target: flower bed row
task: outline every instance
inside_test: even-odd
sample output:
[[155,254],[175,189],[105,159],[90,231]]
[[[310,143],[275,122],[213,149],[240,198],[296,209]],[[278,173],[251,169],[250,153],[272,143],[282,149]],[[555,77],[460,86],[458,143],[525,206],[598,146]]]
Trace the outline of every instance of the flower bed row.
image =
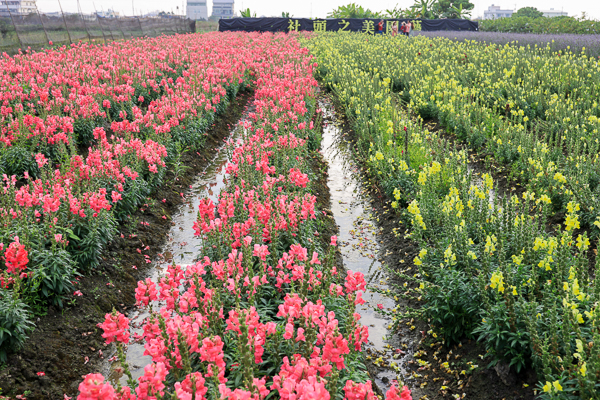
[[[449,346],[467,338],[476,338],[485,346],[490,366],[502,361],[517,371],[533,367],[540,378],[539,389],[544,398],[594,398],[598,392],[600,365],[598,361],[599,320],[597,310],[600,297],[596,276],[600,263],[591,266],[590,242],[586,232],[581,231],[581,205],[573,199],[563,204],[566,212],[564,226],[556,226],[556,232],[547,232],[548,220],[553,214],[550,188],[524,192],[519,197],[494,192],[496,184],[490,174],[475,174],[469,167],[467,153],[451,147],[439,135],[429,132],[397,106],[391,77],[357,60],[357,53],[370,52],[369,46],[391,48],[402,41],[393,38],[371,39],[377,43],[366,43],[364,38],[351,35],[320,35],[309,40],[309,46],[316,55],[323,79],[336,94],[350,117],[357,134],[359,154],[392,200],[392,206],[400,211],[411,224],[411,232],[398,229],[398,234],[406,233],[419,244],[421,252],[413,261],[413,268],[400,269],[399,274],[413,289],[400,288],[403,294],[423,306],[403,316],[417,316],[431,324],[434,333]],[[460,372],[459,362],[448,362],[443,368],[451,375]],[[424,88],[410,86],[411,94],[420,93]],[[422,362],[421,370],[431,369],[431,365]],[[440,106],[444,113],[452,117],[451,110]],[[458,97],[449,92],[442,98],[453,97],[458,102]],[[439,391],[453,390],[441,384]],[[421,107],[423,103],[411,102],[410,106]],[[394,316],[399,323],[403,317],[395,312]]]
[[[567,203],[577,201],[581,208],[581,219],[596,236],[600,233],[600,169],[598,159],[600,148],[600,104],[597,100],[600,77],[600,66],[597,59],[582,52],[577,54],[552,50],[549,43],[545,46],[523,46],[519,43],[501,45],[468,41],[455,41],[444,38],[417,37],[414,41],[378,37],[367,40],[363,37],[348,38],[353,47],[340,48],[342,54],[348,53],[367,75],[378,75],[397,96],[398,100],[407,103],[412,111],[426,120],[435,119],[448,131],[467,143],[471,149],[492,155],[497,162],[505,165],[512,176],[527,184],[538,196],[547,195],[557,213],[567,213]],[[381,63],[373,67],[371,61],[379,56]]]
[[[243,122],[244,134],[240,141],[228,145],[231,162],[227,165],[228,183],[215,202],[205,198],[200,205],[195,230],[204,240],[197,264],[185,266],[172,265],[158,283],[148,279],[139,282],[136,297],[140,306],[149,307],[150,316],[143,322],[143,334],[133,338],[145,344],[145,354],[153,357],[141,378],[134,380],[124,361],[122,370],[129,379],[126,387],[112,386],[99,374],[88,375],[80,385],[79,399],[258,399],[271,398],[294,399],[375,399],[360,350],[368,338],[368,329],[358,323],[360,316],[354,312],[355,305],[361,303],[365,282],[363,274],[337,271],[335,261],[336,237],[324,240],[319,233],[324,228],[312,189],[315,174],[310,165],[310,154],[319,148],[319,135],[311,120],[315,110],[316,81],[312,77],[314,64],[306,49],[302,49],[293,35],[259,36],[268,58],[256,66],[255,111]],[[119,359],[124,360],[124,349],[131,339],[128,319],[117,311],[107,315],[102,327],[107,342],[117,341]],[[387,395],[388,399],[410,398],[409,389],[394,386]],[[159,310],[153,301],[163,302]]]
[[51,305],[62,307],[64,297],[74,293],[77,278],[97,267],[102,252],[116,232],[118,223],[128,222],[130,215],[162,181],[168,165],[177,162],[183,150],[199,148],[204,144],[206,130],[239,90],[252,81],[251,69],[265,57],[263,45],[248,35],[221,35],[211,34],[139,39],[104,46],[84,44],[62,49],[4,58],[0,61],[0,171],[3,177],[0,200],[0,259],[7,268],[0,270],[0,324],[6,332],[0,336],[0,361],[5,361],[7,353],[18,349],[31,329],[31,310],[42,313]]

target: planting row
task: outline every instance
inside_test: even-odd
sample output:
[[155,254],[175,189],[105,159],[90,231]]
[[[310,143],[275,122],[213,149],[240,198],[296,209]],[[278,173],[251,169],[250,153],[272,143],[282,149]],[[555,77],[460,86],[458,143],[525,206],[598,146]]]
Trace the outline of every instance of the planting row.
[[[360,349],[368,339],[368,329],[357,322],[361,315],[354,312],[355,305],[361,304],[365,281],[362,274],[337,270],[335,259],[336,237],[322,238],[326,220],[316,206],[313,183],[316,175],[313,156],[320,146],[319,127],[314,126],[317,84],[312,75],[315,64],[293,35],[246,34],[267,55],[264,61],[253,65],[256,82],[254,110],[243,123],[244,132],[238,141],[227,143],[231,161],[227,166],[227,183],[215,202],[207,198],[200,202],[195,229],[203,244],[195,264],[184,266],[172,265],[157,282],[147,279],[138,283],[136,298],[140,307],[147,307],[150,315],[143,323],[143,334],[130,337],[128,318],[117,312],[107,315],[102,326],[107,343],[116,342],[124,374],[129,377],[126,387],[109,385],[100,374],[87,375],[79,387],[79,399],[258,399],[271,398],[294,399],[375,399]],[[138,380],[134,380],[124,359],[124,348],[132,339],[141,342],[152,361]],[[410,391],[393,386],[386,396],[390,399],[410,399]],[[161,302],[160,310],[153,304],[154,300]]]
[[[583,82],[596,82],[600,76],[596,66],[585,57],[563,56],[538,50],[491,47],[423,38],[366,38],[355,35],[319,35],[306,42],[319,63],[319,77],[334,91],[349,116],[357,135],[359,156],[412,226],[410,237],[420,245],[421,253],[413,260],[414,268],[400,271],[399,275],[413,285],[407,296],[422,306],[405,314],[429,321],[448,346],[466,338],[477,338],[486,348],[492,365],[505,362],[517,371],[533,366],[540,379],[539,390],[545,398],[596,398],[600,384],[599,341],[597,306],[600,296],[600,286],[594,278],[599,264],[589,266],[590,239],[579,228],[598,213],[596,189],[589,181],[597,169],[598,108],[594,101],[594,89]],[[495,191],[495,182],[490,174],[477,175],[471,171],[465,150],[460,152],[409,116],[414,111],[425,117],[436,117],[474,149],[486,144],[500,161],[507,161],[531,187],[520,196],[502,196]],[[558,209],[565,212],[564,225],[551,234],[545,228]],[[450,374],[459,373],[457,364],[450,362],[443,366]],[[547,131],[532,130],[528,119],[547,127]],[[512,160],[500,158],[514,148]],[[406,100],[409,111],[400,106]],[[376,67],[371,62],[376,58],[380,61]]]
[[[378,74],[400,98],[424,119],[437,118],[445,128],[467,143],[472,149],[491,152],[497,161],[508,165],[514,177],[528,183],[528,187],[538,195],[546,194],[551,199],[554,212],[567,212],[568,202],[575,201],[581,205],[581,221],[589,225],[600,224],[600,168],[598,162],[598,152],[600,148],[600,107],[597,100],[600,75],[600,67],[597,62],[583,55],[554,53],[544,49],[532,49],[445,40],[435,40],[423,37],[415,41],[376,39],[362,41],[355,37],[351,43],[358,46],[354,53],[354,61],[368,74]],[[378,67],[372,67],[370,61],[379,54],[384,54]]]
[[31,328],[31,312],[44,314],[49,304],[62,308],[64,296],[74,294],[77,277],[94,269],[104,248],[114,235],[118,223],[129,223],[129,216],[162,181],[168,164],[175,164],[183,150],[202,147],[206,130],[240,88],[251,81],[251,69],[265,57],[263,46],[248,36],[212,34],[139,39],[102,46],[85,44],[62,49],[5,58],[0,62],[0,142],[0,171],[3,177],[0,205],[0,257],[7,268],[0,271],[1,292],[0,323],[4,329],[0,339],[0,361],[5,361],[7,352],[17,350]]

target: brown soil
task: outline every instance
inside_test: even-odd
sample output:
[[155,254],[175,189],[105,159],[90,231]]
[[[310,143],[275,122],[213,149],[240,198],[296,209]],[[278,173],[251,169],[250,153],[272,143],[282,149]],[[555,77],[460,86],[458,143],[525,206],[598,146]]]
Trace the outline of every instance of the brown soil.
[[[102,331],[95,325],[104,320],[104,315],[115,309],[124,313],[135,304],[134,292],[138,280],[144,278],[151,264],[145,262],[161,256],[158,252],[165,241],[169,229],[171,217],[185,200],[184,194],[196,175],[209,165],[217,148],[223,144],[223,140],[229,135],[230,129],[240,118],[252,94],[242,91],[207,133],[206,143],[201,150],[184,153],[180,161],[188,168],[177,177],[171,169],[166,175],[163,186],[132,216],[131,222],[120,226],[120,232],[103,253],[101,265],[92,274],[81,278],[77,288],[84,296],[66,299],[68,304],[64,309],[49,308],[47,315],[35,319],[36,328],[21,351],[9,357],[7,364],[0,371],[0,394],[12,396],[25,394],[28,400],[63,400],[65,395],[76,397],[81,376],[99,371],[104,358],[102,352],[108,352],[101,336]],[[46,376],[38,376],[36,372],[44,372]]]
[[[474,340],[463,340],[460,345],[448,348],[427,333],[432,329],[425,321],[408,320],[402,322],[396,334],[399,340],[396,352],[403,355],[398,360],[406,372],[404,381],[412,391],[413,399],[455,399],[454,395],[476,400],[535,399],[533,391],[538,379],[532,369],[518,374],[511,370],[497,372],[495,368],[487,369],[490,358],[485,356],[485,348]],[[377,183],[377,178],[369,174],[365,166],[364,160],[360,159],[357,147],[357,136],[348,121],[344,119],[343,130],[344,136],[352,142],[357,163],[361,168],[361,178],[370,195],[374,214],[379,229],[380,261],[389,268],[389,277],[398,294],[403,294],[405,281],[398,278],[393,272],[402,272],[408,275],[418,273],[418,269],[412,261],[420,250],[418,245],[404,236],[408,227],[391,206],[392,201]],[[368,362],[369,371],[373,377],[381,370],[387,368]],[[514,184],[507,178],[500,180],[503,190],[513,191]],[[426,352],[417,358],[430,364],[423,369],[412,355],[422,350]],[[418,307],[417,302],[404,300],[399,296],[399,304],[411,307]],[[479,366],[465,375],[459,374],[463,370],[469,370],[467,362]],[[344,116],[343,108],[335,101],[337,117]],[[447,372],[440,365],[448,361],[453,372]],[[484,162],[475,160],[476,164]],[[406,282],[410,288],[412,283]]]

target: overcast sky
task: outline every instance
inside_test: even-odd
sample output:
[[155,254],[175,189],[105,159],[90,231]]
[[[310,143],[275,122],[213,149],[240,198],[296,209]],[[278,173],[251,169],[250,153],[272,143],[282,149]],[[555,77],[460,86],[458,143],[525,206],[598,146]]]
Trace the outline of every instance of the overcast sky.
[[[353,2],[376,11],[392,8],[396,5],[406,8],[413,4],[414,0],[387,1],[383,0],[323,0],[313,1],[309,0],[291,1],[261,0],[236,0],[235,10],[249,8],[258,15],[273,16],[280,15],[282,11],[289,12],[296,17],[325,17],[327,13],[338,6]],[[473,17],[482,16],[484,11],[492,4],[498,5],[505,9],[517,9],[522,7],[531,6],[544,10],[552,8],[566,11],[571,16],[580,16],[583,11],[587,12],[588,16],[595,19],[600,19],[600,0],[595,0],[470,0],[475,6]],[[136,15],[156,10],[172,11],[176,13],[185,8],[186,0],[78,0],[84,13],[89,13],[102,9],[106,10],[110,8],[130,16],[134,9]],[[41,12],[59,11],[59,1],[65,12],[77,12],[77,0],[36,0]],[[208,0],[210,13],[212,9],[212,0]]]

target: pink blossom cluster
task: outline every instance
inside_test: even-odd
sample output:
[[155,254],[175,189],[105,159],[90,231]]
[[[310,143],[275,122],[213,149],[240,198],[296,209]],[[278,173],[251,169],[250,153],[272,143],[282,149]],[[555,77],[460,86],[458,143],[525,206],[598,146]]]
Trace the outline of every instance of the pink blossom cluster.
[[[51,144],[73,142],[74,122],[79,119],[94,120],[98,118],[107,121],[112,132],[122,135],[146,130],[157,134],[166,132],[207,110],[213,110],[226,93],[226,86],[244,79],[248,66],[245,61],[254,49],[251,36],[229,35],[206,35],[200,39],[189,36],[177,36],[154,38],[144,38],[112,43],[109,47],[83,43],[55,51],[6,57],[0,59],[0,141],[10,146],[31,138]],[[129,111],[122,110],[116,118],[110,114],[111,109],[127,103],[132,104]],[[151,95],[153,99],[146,99],[138,92]]]
[[[330,399],[343,392],[346,399],[375,399],[371,382],[355,382],[346,377],[348,357],[355,355],[368,340],[368,329],[359,323],[360,315],[354,312],[356,304],[361,304],[366,284],[363,274],[348,272],[345,278],[335,269],[335,236],[329,245],[321,243],[318,232],[314,232],[317,203],[311,190],[308,142],[312,133],[311,110],[315,102],[317,82],[312,78],[315,64],[293,35],[239,34],[253,39],[255,53],[247,59],[256,80],[254,111],[244,123],[245,133],[240,143],[229,142],[232,158],[227,168],[228,182],[216,201],[207,198],[200,202],[195,230],[204,242],[200,261],[185,267],[171,264],[163,276],[155,281],[148,279],[139,282],[135,293],[138,304],[149,309],[150,316],[142,323],[142,333],[134,336],[153,360],[145,369],[145,373],[132,387],[114,388],[94,375],[88,375],[80,385],[80,399],[153,399],[175,394],[177,399],[265,399],[272,391],[280,398],[289,400]],[[117,312],[106,315],[104,338],[126,344],[129,339],[122,331],[126,318]],[[388,395],[388,399],[410,399],[410,391],[393,386]],[[275,310],[264,310],[264,303],[277,305]],[[103,390],[106,397],[90,397],[89,393],[99,393]]]
[[[40,172],[33,178],[27,170],[24,177],[3,175],[0,185],[0,195],[3,199],[0,209],[1,228],[9,233],[16,232],[15,227],[28,226],[40,231],[42,235],[22,235],[24,251],[45,245],[55,237],[54,244],[68,248],[72,238],[64,234],[66,229],[76,226],[97,226],[96,217],[106,218],[127,195],[127,189],[140,179],[153,180],[164,170],[167,148],[175,129],[184,131],[189,124],[200,119],[212,120],[218,107],[229,91],[251,81],[256,66],[264,62],[263,40],[251,35],[226,34],[210,34],[199,37],[194,35],[136,39],[103,46],[88,44],[80,44],[42,52],[0,58],[0,150],[16,147],[25,148],[36,162]],[[5,270],[0,269],[0,283],[3,287],[12,286],[15,271],[24,267],[10,262]],[[88,141],[81,142],[81,126],[87,127]],[[83,142],[88,149],[79,149]]]
[[16,277],[23,278],[27,277],[27,273],[22,271],[26,269],[29,262],[28,253],[25,244],[21,244],[18,236],[15,236],[13,242],[9,244],[7,248],[5,248],[4,243],[0,243],[0,260],[4,259],[4,264],[6,267],[6,274],[0,274],[0,288],[7,288],[14,283]]

